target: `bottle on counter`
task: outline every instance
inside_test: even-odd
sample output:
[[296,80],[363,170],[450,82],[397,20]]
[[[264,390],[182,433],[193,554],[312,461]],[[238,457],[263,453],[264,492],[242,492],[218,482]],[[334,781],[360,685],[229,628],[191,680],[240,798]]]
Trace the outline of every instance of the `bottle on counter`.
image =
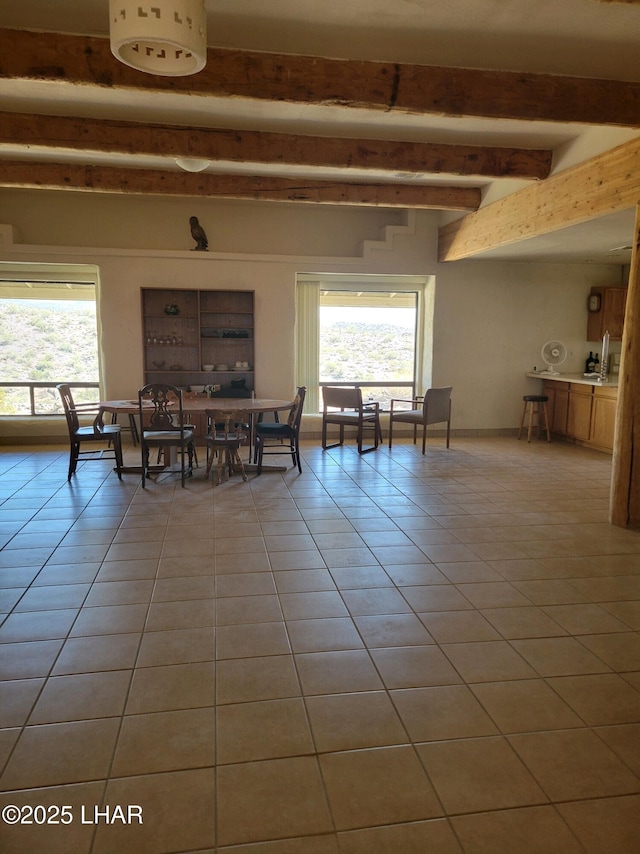
[[586,361],[585,366],[585,373],[594,373],[594,364],[595,362],[592,350],[590,351],[589,356]]
[[600,361],[598,355],[598,353],[595,354],[593,373],[598,373],[600,370]]

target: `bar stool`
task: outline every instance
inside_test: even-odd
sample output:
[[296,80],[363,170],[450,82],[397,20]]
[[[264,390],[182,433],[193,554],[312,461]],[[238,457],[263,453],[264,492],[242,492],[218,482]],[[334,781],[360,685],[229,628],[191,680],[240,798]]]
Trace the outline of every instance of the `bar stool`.
[[526,395],[522,397],[524,402],[520,426],[517,438],[520,439],[524,425],[528,407],[529,411],[527,441],[530,442],[532,434],[534,415],[537,416],[536,427],[537,425],[538,438],[540,438],[541,426],[541,419],[544,418],[544,426],[547,436],[547,442],[551,441],[547,406],[548,396],[544,395]]

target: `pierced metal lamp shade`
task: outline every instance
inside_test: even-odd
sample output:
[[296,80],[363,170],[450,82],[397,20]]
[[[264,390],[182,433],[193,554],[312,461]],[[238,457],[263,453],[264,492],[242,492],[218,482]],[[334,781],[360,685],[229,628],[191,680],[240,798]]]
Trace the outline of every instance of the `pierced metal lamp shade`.
[[110,0],[110,39],[111,51],[118,60],[131,67],[144,72],[165,76],[187,76],[202,70],[206,63],[206,15],[204,0]]

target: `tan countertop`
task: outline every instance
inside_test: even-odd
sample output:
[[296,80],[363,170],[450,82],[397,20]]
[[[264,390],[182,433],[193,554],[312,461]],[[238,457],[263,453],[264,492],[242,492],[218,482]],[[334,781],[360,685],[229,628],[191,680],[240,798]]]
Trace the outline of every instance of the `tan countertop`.
[[614,374],[609,376],[606,382],[595,379],[585,377],[580,373],[561,373],[557,375],[548,374],[544,372],[528,372],[525,376],[533,378],[562,382],[576,383],[593,386],[613,388],[617,388],[618,384],[618,376]]

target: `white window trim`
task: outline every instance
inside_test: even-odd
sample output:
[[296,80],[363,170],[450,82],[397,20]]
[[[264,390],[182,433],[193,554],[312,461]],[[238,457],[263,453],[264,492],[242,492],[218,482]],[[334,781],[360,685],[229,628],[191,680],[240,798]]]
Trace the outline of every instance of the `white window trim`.
[[435,280],[433,276],[359,275],[340,274],[301,274],[297,275],[296,292],[296,383],[307,387],[306,408],[309,413],[320,412],[319,390],[319,324],[320,290],[391,291],[417,293],[416,355],[415,380],[417,390],[421,391],[425,383],[430,384],[432,359],[432,322],[427,323],[427,318],[432,318],[433,312]]

